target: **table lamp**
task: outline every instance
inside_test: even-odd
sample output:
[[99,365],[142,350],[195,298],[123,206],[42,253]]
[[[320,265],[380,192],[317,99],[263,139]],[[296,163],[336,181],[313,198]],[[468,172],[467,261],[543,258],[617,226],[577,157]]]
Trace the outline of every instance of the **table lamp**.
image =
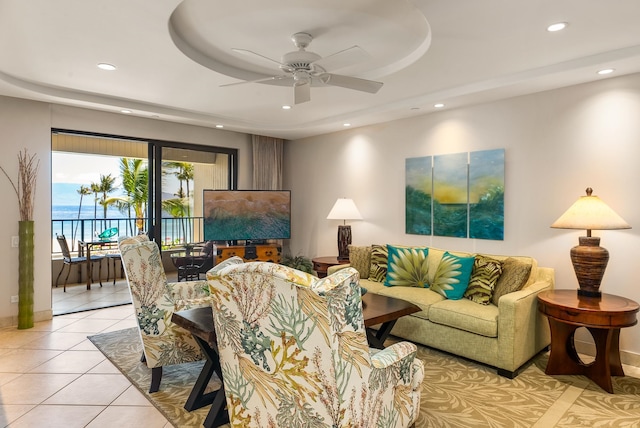
[[591,230],[598,230],[631,229],[629,225],[597,196],[592,196],[592,188],[586,188],[586,196],[581,197],[561,216],[551,226],[552,228],[571,229],[586,229],[587,235],[579,237],[579,245],[571,248],[570,255],[579,286],[578,295],[589,297],[601,297],[599,289],[609,258],[608,250],[599,246],[600,238],[591,236]]
[[343,225],[339,225],[337,238],[339,255],[338,256],[338,260],[343,261],[349,259],[349,254],[348,247],[352,241],[351,229],[350,225],[346,225],[346,220],[358,220],[363,219],[361,215],[352,199],[343,198],[339,198],[334,205],[327,217],[327,219],[334,220],[343,220]]

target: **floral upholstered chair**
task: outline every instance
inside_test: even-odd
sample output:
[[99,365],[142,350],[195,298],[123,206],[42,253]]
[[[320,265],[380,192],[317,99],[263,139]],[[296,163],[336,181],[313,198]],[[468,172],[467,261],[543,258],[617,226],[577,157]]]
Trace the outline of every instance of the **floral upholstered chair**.
[[176,283],[168,283],[162,263],[160,252],[156,243],[143,236],[120,239],[119,246],[123,264],[129,287],[143,346],[143,354],[142,359],[152,371],[150,393],[158,391],[161,380],[163,366],[200,360],[204,358],[199,348],[190,333],[172,323],[171,316],[176,311],[193,307],[211,306],[206,287],[206,281],[191,281]]
[[288,267],[265,262],[253,262],[233,265],[207,274],[212,300],[212,307],[229,416],[231,426],[296,428],[309,427],[345,428],[406,427],[413,425],[419,413],[421,384],[424,373],[423,362],[416,358],[416,345],[406,342],[398,343],[376,353],[371,353],[366,337],[362,310],[358,271],[349,267],[322,279]]

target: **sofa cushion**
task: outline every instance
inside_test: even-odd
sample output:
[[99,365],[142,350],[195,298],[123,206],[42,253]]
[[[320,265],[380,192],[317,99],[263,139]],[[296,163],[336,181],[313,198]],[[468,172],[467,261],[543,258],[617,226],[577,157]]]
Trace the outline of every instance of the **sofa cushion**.
[[448,299],[458,300],[462,298],[468,286],[470,277],[474,262],[475,257],[461,257],[445,252],[438,266],[434,279],[430,284],[430,288],[434,291],[443,295]]
[[349,253],[349,262],[350,266],[356,269],[359,273],[361,279],[367,279],[370,273],[371,257],[371,246],[360,246],[348,245]]
[[422,311],[409,315],[424,319],[429,319],[429,311],[432,304],[443,301],[445,297],[426,288],[408,287],[387,287],[380,283],[369,280],[360,280],[360,286],[367,288],[368,292],[371,293],[393,297],[408,301],[420,307]]
[[373,244],[371,247],[371,262],[369,278],[370,279],[377,282],[383,283],[386,279],[387,269],[388,251],[386,245],[381,245]]
[[493,305],[479,305],[467,299],[459,300],[445,300],[432,304],[429,310],[429,320],[434,323],[444,325],[488,337],[497,337],[498,331],[498,308]]
[[515,258],[510,257],[503,261],[503,272],[497,282],[494,291],[493,296],[491,300],[494,305],[498,305],[499,298],[504,295],[522,289],[528,281],[530,277],[532,269],[532,264]]
[[477,255],[475,259],[473,268],[468,288],[465,292],[464,296],[474,302],[485,305],[490,304],[495,286],[503,270],[501,261],[481,255]]
[[388,254],[387,276],[384,285],[389,287],[394,286],[404,286],[424,288],[428,287],[428,265],[427,260],[428,252],[428,248],[412,247],[398,247],[387,244]]

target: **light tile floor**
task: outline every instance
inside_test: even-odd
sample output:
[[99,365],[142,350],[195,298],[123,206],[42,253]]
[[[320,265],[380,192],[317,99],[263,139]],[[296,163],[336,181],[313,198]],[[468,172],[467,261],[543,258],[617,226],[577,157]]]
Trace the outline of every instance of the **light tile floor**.
[[150,427],[167,428],[172,426],[166,419],[95,347],[86,337],[93,334],[123,329],[136,326],[132,305],[114,307],[56,316],[51,321],[37,322],[34,328],[27,330],[18,330],[14,327],[0,328],[0,427],[111,427]]

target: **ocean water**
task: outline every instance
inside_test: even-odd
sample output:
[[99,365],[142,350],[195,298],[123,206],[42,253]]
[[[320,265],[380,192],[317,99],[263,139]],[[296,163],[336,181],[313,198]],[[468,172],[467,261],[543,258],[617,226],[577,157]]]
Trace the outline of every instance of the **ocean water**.
[[[94,206],[91,204],[83,204],[79,218],[78,215],[78,205],[52,205],[52,220],[77,220],[78,218],[83,219],[94,219]],[[109,206],[107,210],[107,218],[110,219],[127,218],[129,215],[121,213],[117,208]],[[102,219],[104,214],[103,207],[99,205],[96,212],[97,219]]]

